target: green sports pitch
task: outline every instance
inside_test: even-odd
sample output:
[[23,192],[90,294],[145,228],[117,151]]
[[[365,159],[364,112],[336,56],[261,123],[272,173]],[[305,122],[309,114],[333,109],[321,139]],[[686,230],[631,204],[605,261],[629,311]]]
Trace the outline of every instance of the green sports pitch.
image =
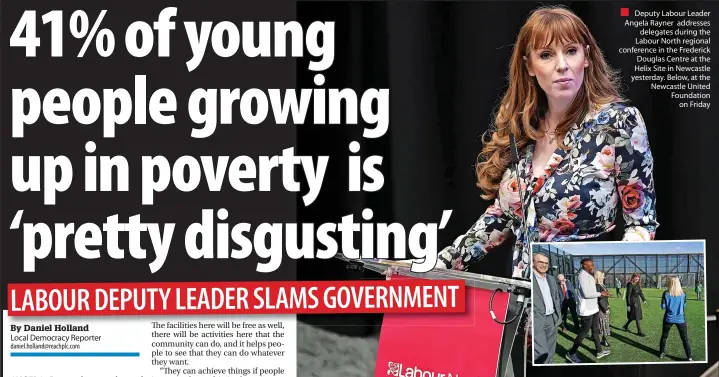
[[[636,322],[631,322],[628,333],[622,329],[627,320],[625,300],[620,297],[616,297],[616,292],[613,288],[609,290],[612,294],[609,300],[610,308],[610,326],[611,334],[607,339],[611,353],[598,361],[595,357],[595,349],[593,341],[588,337],[584,339],[577,353],[578,357],[585,363],[633,363],[686,361],[685,351],[676,326],[672,326],[666,345],[666,355],[663,359],[659,359],[659,346],[662,330],[664,312],[661,308],[661,297],[664,290],[647,288],[642,288],[648,305],[642,305],[644,319],[641,322],[641,328],[646,337],[637,336]],[[699,301],[693,288],[686,288],[687,304],[685,311],[685,316],[688,328],[688,334],[694,361],[706,361],[705,340],[706,314],[704,301]],[[571,327],[563,332],[559,329],[557,349],[552,364],[566,364],[570,363],[566,358],[567,352],[571,347],[577,334],[572,327],[572,317],[568,312],[567,321]],[[620,292],[626,293],[623,287]]]

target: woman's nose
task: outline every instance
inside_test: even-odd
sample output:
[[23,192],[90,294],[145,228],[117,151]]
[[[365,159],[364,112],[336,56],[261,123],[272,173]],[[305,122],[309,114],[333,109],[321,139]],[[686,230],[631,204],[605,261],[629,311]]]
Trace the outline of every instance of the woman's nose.
[[567,61],[563,55],[561,54],[559,54],[557,58],[557,71],[564,71],[568,69],[568,65]]

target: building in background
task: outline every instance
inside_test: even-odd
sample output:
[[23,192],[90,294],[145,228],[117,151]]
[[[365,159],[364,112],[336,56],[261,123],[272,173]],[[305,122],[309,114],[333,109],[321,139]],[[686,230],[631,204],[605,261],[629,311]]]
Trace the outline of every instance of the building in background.
[[565,244],[559,243],[555,244],[533,244],[533,253],[541,252],[549,256],[550,262],[550,268],[548,272],[553,275],[564,274],[570,281],[575,282],[575,276],[580,272],[580,260],[588,257],[592,258],[596,269],[605,273],[605,283],[607,287],[615,287],[617,277],[623,288],[634,272],[640,273],[642,286],[646,287],[661,288],[666,287],[666,278],[672,276],[679,276],[683,287],[694,288],[698,282],[704,282],[704,256],[702,252],[693,252],[679,251],[671,253],[665,251],[658,253],[627,254],[618,249],[612,250],[613,243],[606,243],[606,250],[602,250],[602,254],[594,253],[584,254],[576,251],[568,252]]

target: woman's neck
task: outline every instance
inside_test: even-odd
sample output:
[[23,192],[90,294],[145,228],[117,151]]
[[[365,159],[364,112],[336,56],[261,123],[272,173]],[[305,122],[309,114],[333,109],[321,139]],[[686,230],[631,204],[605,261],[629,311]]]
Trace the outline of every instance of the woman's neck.
[[557,101],[548,101],[548,109],[545,115],[545,121],[549,130],[553,130],[558,124],[572,101],[561,102]]

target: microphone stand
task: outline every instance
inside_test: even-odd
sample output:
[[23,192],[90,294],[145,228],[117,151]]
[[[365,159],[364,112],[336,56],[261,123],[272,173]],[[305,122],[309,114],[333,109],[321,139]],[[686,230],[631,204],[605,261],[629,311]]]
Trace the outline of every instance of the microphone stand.
[[518,186],[518,190],[520,198],[520,204],[522,220],[519,237],[522,241],[522,247],[527,247],[525,238],[527,237],[527,233],[526,227],[527,217],[526,208],[524,202],[524,191],[521,183],[519,169],[519,155],[515,137],[514,133],[510,131],[509,135],[510,143],[510,153],[516,176]]
[[[503,334],[497,362],[497,377],[517,376],[515,371],[523,371],[522,376],[526,376],[528,357],[528,341],[530,329],[524,329],[524,336],[518,337],[519,328],[522,323],[522,319],[529,319],[531,299],[531,282],[524,279],[508,279],[448,270],[433,271],[426,273],[413,273],[407,268],[403,268],[392,262],[386,261],[353,260],[338,254],[334,257],[348,262],[348,269],[360,271],[367,269],[382,273],[391,266],[403,275],[414,277],[434,279],[464,279],[466,286],[494,290],[489,303],[489,311],[494,321],[505,327]],[[524,204],[524,191],[521,184],[519,170],[519,156],[514,134],[509,132],[511,159],[515,172],[519,191],[522,220],[519,238],[522,242],[522,247],[527,247],[527,240],[526,208]],[[506,291],[510,294],[505,321],[499,321],[492,309],[492,301],[497,291]],[[517,346],[521,343],[521,348]],[[517,364],[521,361],[522,365]]]
[[[529,248],[529,238],[527,234],[527,208],[525,205],[525,197],[520,175],[519,164],[520,160],[516,140],[514,133],[510,131],[509,136],[511,161],[515,172],[520,199],[521,217],[522,215],[520,230],[518,237],[521,241],[521,248]],[[527,364],[528,360],[528,339],[530,335],[531,327],[526,325],[524,331],[524,336],[518,338],[522,341],[522,356],[512,352],[512,349],[508,350],[508,364],[512,363],[515,369],[518,369],[517,360],[511,360],[521,357],[523,375],[526,375]],[[525,322],[529,320],[531,299],[531,288],[521,292],[515,292],[513,295],[517,294],[516,301],[522,304],[521,309],[515,306],[515,310],[519,309],[517,316],[524,317]],[[522,322],[521,319],[512,335],[516,338],[506,340],[512,343],[517,343],[516,335]],[[508,374],[508,370],[504,370],[505,374]]]

